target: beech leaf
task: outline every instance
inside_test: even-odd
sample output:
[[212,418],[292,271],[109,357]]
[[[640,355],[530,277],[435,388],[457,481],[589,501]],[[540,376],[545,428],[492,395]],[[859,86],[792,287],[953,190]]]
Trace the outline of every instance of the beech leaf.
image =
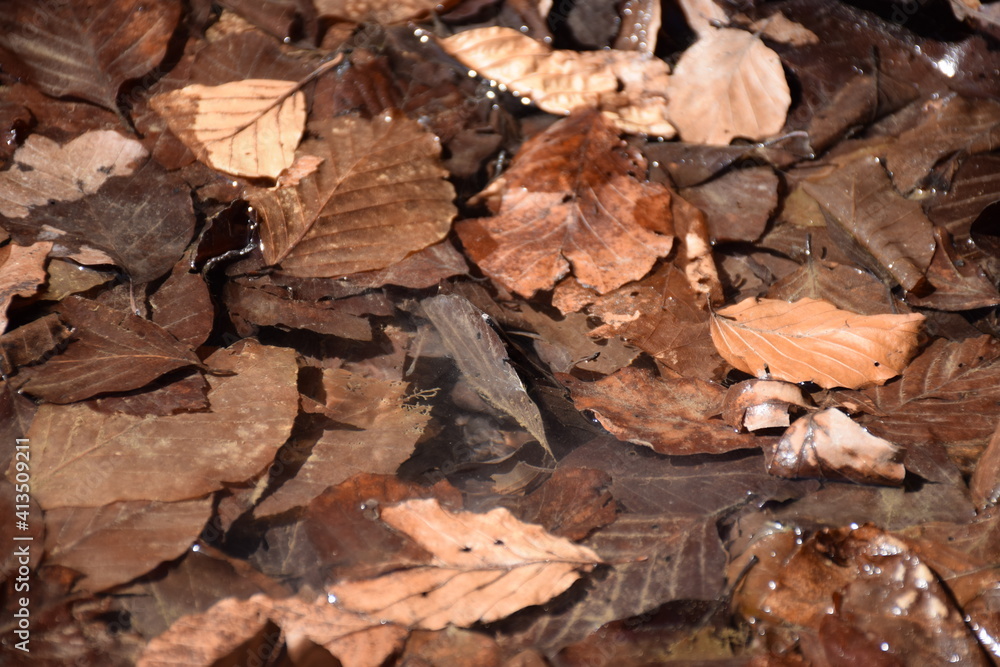
[[613,50],[579,52],[564,50],[554,51],[517,30],[505,27],[487,27],[468,30],[441,40],[444,50],[481,76],[502,85],[516,96],[532,100],[540,109],[554,114],[567,115],[576,107],[595,107],[621,130],[669,138],[675,135],[674,127],[667,120],[666,90],[669,78],[669,67],[659,58],[637,52]]
[[763,378],[772,378],[795,382],[813,382],[825,388],[840,387],[854,388],[883,383],[900,374],[916,351],[917,339],[924,317],[918,314],[865,316],[838,309],[827,301],[805,298],[792,303],[769,299],[750,298],[717,311],[711,321],[712,339],[720,354],[736,368]]
[[45,262],[52,247],[52,242],[40,242],[26,247],[10,243],[0,249],[0,335],[6,331],[8,321],[6,311],[15,296],[26,297],[31,296],[46,279]]
[[658,258],[667,255],[674,245],[670,191],[660,184],[640,181],[646,162],[641,156],[624,154],[617,136],[600,115],[585,111],[560,122],[523,144],[510,168],[479,196],[490,198],[499,210],[495,217],[463,222],[456,226],[468,254],[486,274],[521,295],[530,296],[537,290],[550,289],[572,269],[577,280],[603,294],[647,273]]
[[173,501],[198,497],[222,487],[225,482],[241,482],[263,469],[290,434],[298,406],[295,354],[289,349],[264,346],[249,339],[210,356],[205,363],[224,374],[209,376],[211,412],[184,413],[151,419],[124,414],[105,415],[86,403],[66,406],[47,404],[40,407],[28,434],[32,444],[32,492],[44,509],[69,506],[94,507],[121,500],[148,500]]
[[727,145],[735,137],[761,140],[779,132],[784,125],[791,98],[779,57],[754,34],[734,29],[724,28],[706,32],[682,54],[671,80],[669,95],[669,118],[677,128],[683,140],[688,142]]
[[592,550],[546,533],[541,527],[520,522],[507,509],[497,508],[485,514],[445,511],[435,499],[408,501],[382,511],[382,520],[410,537],[435,557],[431,565],[391,573],[372,580],[341,583],[329,588],[339,608],[410,627],[434,630],[443,628],[450,624],[465,627],[477,623],[497,620],[525,607],[544,603],[564,591],[579,578],[579,571],[587,571],[602,561]]
[[294,185],[250,192],[249,198],[262,220],[261,235],[265,262],[293,275],[303,277],[336,277],[356,272],[382,269],[444,238],[455,215],[453,187],[445,180],[447,173],[439,164],[440,141],[418,123],[393,112],[369,121],[349,115],[330,119],[313,128],[319,137],[304,143],[298,153],[322,159],[315,171],[298,179]]
[[299,82],[262,79],[251,79],[212,86],[193,84],[181,89],[157,95],[150,99],[150,104],[166,121],[171,131],[206,164],[225,173],[253,178],[260,177],[277,178],[281,171],[291,166],[306,120],[305,96],[298,88]]

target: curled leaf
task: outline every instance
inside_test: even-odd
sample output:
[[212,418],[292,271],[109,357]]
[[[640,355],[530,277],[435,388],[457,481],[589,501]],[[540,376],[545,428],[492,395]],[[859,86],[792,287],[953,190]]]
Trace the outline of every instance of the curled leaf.
[[854,388],[883,383],[901,373],[916,350],[918,333],[924,317],[918,314],[865,316],[842,310],[825,301],[805,298],[793,303],[768,299],[751,298],[717,311],[711,321],[712,339],[720,354],[736,368],[763,378],[767,377],[795,382],[813,382],[825,388],[840,387]]

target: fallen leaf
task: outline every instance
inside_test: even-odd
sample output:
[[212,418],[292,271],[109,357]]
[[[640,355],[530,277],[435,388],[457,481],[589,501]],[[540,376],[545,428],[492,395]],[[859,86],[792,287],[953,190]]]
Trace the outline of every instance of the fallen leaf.
[[608,489],[611,480],[609,475],[600,470],[559,466],[540,487],[523,496],[500,498],[501,506],[506,507],[524,522],[542,525],[552,535],[577,541],[582,540],[595,530],[613,523],[617,517],[617,507]]
[[934,290],[923,296],[912,294],[905,295],[907,302],[920,307],[949,311],[959,311],[991,307],[1000,304],[1000,292],[980,266],[963,258],[958,252],[948,231],[940,227],[934,227],[934,236],[936,244],[934,255],[925,276]]
[[523,296],[530,296],[539,290],[550,289],[571,270],[580,282],[604,293],[645,275],[659,257],[667,255],[673,246],[669,190],[658,184],[640,181],[646,165],[640,156],[622,153],[620,140],[599,114],[582,112],[560,122],[523,144],[510,168],[479,196],[491,198],[498,216],[460,222],[456,227],[468,255],[490,277]]
[[19,367],[35,363],[52,353],[70,337],[72,331],[60,321],[58,315],[51,313],[38,319],[34,320],[0,336],[0,371],[5,376],[14,375]]
[[729,18],[724,9],[713,0],[682,0],[678,3],[683,13],[688,25],[700,38],[717,30],[719,26],[728,24]]
[[40,2],[19,1],[7,3],[0,21],[0,45],[16,54],[28,69],[30,82],[54,97],[73,96],[88,100],[117,112],[116,98],[123,83],[132,79],[139,79],[157,65],[166,53],[169,41],[183,10],[178,4],[165,0],[126,0],[110,4],[97,0],[69,3],[58,0],[44,0]]
[[408,501],[381,511],[382,520],[407,535],[434,556],[432,564],[389,574],[372,580],[339,583],[328,590],[336,599],[336,607],[412,628],[441,629],[450,624],[462,627],[478,622],[495,621],[525,607],[543,603],[567,589],[579,577],[578,570],[587,571],[602,561],[592,550],[546,533],[541,527],[522,523],[501,507],[484,514],[456,513],[443,510],[435,499]]
[[893,187],[879,159],[873,156],[862,157],[851,161],[821,180],[803,182],[801,188],[819,203],[827,217],[829,233],[845,248],[855,247],[866,258],[862,263],[885,279],[893,279],[909,291],[918,291],[923,285],[925,272],[931,261],[935,246],[931,224],[924,214],[919,203],[903,198]]
[[884,415],[863,418],[864,425],[875,434],[903,445],[919,446],[929,441],[939,442],[947,448],[951,457],[966,466],[975,461],[994,430],[1000,415],[1000,345],[988,335],[956,342],[940,339],[935,341],[906,368],[900,380],[885,386],[869,389],[866,393],[873,398]]
[[40,242],[27,247],[11,244],[0,247],[0,334],[5,332],[8,324],[7,311],[14,297],[30,297],[46,279],[45,263],[52,246],[52,242]]
[[79,572],[82,576],[74,585],[74,590],[96,592],[125,583],[148,572],[162,562],[175,559],[185,552],[198,537],[212,513],[212,500],[210,496],[205,498],[171,503],[136,501],[113,503],[99,507],[65,507],[48,509],[45,514],[46,536],[46,564],[63,566]]
[[969,482],[970,491],[977,508],[981,509],[994,506],[1000,502],[1000,422],[994,432],[986,448],[978,460],[973,474]]
[[760,429],[789,426],[790,422],[789,410],[793,405],[808,409],[812,406],[800,388],[790,383],[765,380],[747,380],[728,387],[723,406],[722,418],[725,422],[737,429],[745,429],[752,432]]
[[402,2],[387,3],[381,0],[316,0],[316,9],[320,17],[330,18],[359,23],[374,22],[384,25],[398,24],[411,20],[424,18],[433,13],[438,14],[442,13],[457,3],[457,0],[406,0]]
[[806,298],[826,300],[842,310],[847,310],[863,315],[894,314],[900,311],[900,304],[894,299],[890,290],[872,274],[856,267],[820,259],[811,251],[804,264],[797,270],[772,284],[767,293],[768,298],[791,302]]
[[719,453],[760,446],[750,435],[738,433],[716,416],[721,413],[725,391],[721,386],[698,379],[657,379],[647,372],[629,367],[590,384],[559,373],[556,378],[569,389],[577,410],[590,410],[606,429],[619,439],[647,446],[661,454]]
[[344,612],[328,603],[326,596],[310,601],[294,598],[276,599],[258,593],[247,600],[224,599],[202,614],[192,614],[182,617],[166,632],[150,641],[136,664],[140,667],[171,667],[182,664],[192,667],[210,667],[225,658],[239,665],[280,650],[282,645],[299,647],[305,638],[324,647],[346,667],[378,667],[402,645],[407,630],[391,623],[383,624],[355,614]]
[[773,41],[785,43],[794,46],[803,46],[809,44],[817,44],[821,41],[818,35],[799,23],[789,20],[779,10],[765,19],[761,19],[752,23],[748,26],[751,31],[760,33],[765,37]]
[[189,264],[183,261],[175,266],[171,274],[150,297],[152,321],[164,328],[179,341],[196,349],[205,342],[211,332],[215,317],[215,311],[206,281],[202,276],[191,272]]
[[221,350],[206,359],[206,364],[220,372],[232,371],[232,375],[209,376],[211,412],[181,414],[152,419],[123,415],[104,415],[86,403],[66,406],[47,404],[40,407],[28,435],[32,443],[32,492],[45,509],[70,506],[95,507],[122,500],[176,501],[202,496],[223,486],[225,482],[240,482],[261,471],[288,436],[298,408],[295,355],[287,348],[267,347],[253,341],[245,341],[231,348]]
[[466,379],[479,395],[495,408],[512,417],[539,442],[548,454],[552,456],[539,410],[528,394],[523,383],[508,361],[506,347],[487,322],[485,315],[463,297],[455,295],[441,295],[421,301],[422,309],[440,335],[444,345]]
[[[292,275],[304,277],[337,277],[355,272],[382,269],[427,246],[437,242],[447,234],[456,211],[452,203],[454,192],[438,162],[439,142],[418,123],[395,114],[388,114],[370,121],[350,116],[332,118],[313,129],[319,136],[303,143],[298,153],[322,158],[318,170],[293,187],[252,190],[248,195],[262,222],[261,236],[265,261]],[[370,191],[374,182],[380,183],[376,197]]]
[[191,372],[177,379],[174,373],[167,374],[137,390],[97,398],[92,404],[98,411],[108,414],[123,413],[142,417],[171,415],[183,412],[197,412],[209,409],[208,393],[209,385],[202,372]]
[[771,168],[762,166],[731,171],[714,180],[696,187],[681,190],[679,194],[704,212],[709,229],[712,242],[739,241],[754,242],[763,235],[771,215],[777,207],[779,181]]
[[671,79],[668,112],[670,121],[676,126],[683,140],[688,142],[723,145],[738,137],[761,140],[779,132],[784,125],[791,98],[779,57],[754,34],[730,28],[709,30],[681,55]]
[[890,442],[872,435],[842,412],[833,407],[801,418],[789,427],[777,445],[765,450],[769,473],[784,477],[812,477],[844,479],[859,483],[901,485],[905,474],[902,449]]
[[33,207],[46,205],[60,201],[75,201],[96,193],[110,177],[131,175],[136,166],[149,155],[140,142],[111,130],[93,130],[82,134],[61,146],[56,142],[44,136],[32,134],[16,152],[11,167],[0,173],[0,215],[12,218],[27,218]]
[[915,352],[923,316],[918,314],[865,316],[842,310],[825,301],[805,298],[794,303],[765,299],[749,299],[717,311],[711,320],[712,338],[721,355],[737,368],[762,378],[768,377],[795,382],[813,382],[825,388],[840,387],[854,388],[883,383],[900,374]]
[[75,262],[56,258],[51,258],[47,266],[48,280],[39,298],[44,300],[59,301],[67,296],[85,291],[114,279],[115,275],[113,271],[101,271],[85,267]]
[[285,169],[291,167],[306,121],[305,97],[296,81],[252,79],[211,86],[193,84],[179,90],[159,94],[150,99],[151,107],[164,118],[172,132],[206,164],[225,173],[253,178],[262,177],[276,178]]
[[468,30],[439,41],[443,49],[477,74],[501,84],[515,96],[531,100],[541,109],[553,114],[568,115],[577,107],[592,107],[599,110],[622,131],[671,138],[676,131],[666,118],[667,108],[665,93],[669,79],[669,68],[661,59],[640,53],[614,50],[584,51],[553,50],[515,29],[503,27],[487,27]]
[[52,403],[73,403],[101,393],[126,391],[144,386],[166,372],[187,366],[201,366],[201,362],[188,346],[180,342],[160,326],[131,313],[119,311],[73,295],[63,300],[58,307],[62,317],[75,331],[67,348],[40,365],[24,369],[22,390]]
[[998,201],[997,191],[1000,190],[1000,157],[992,154],[979,154],[966,159],[956,173],[947,191],[939,192],[927,202],[927,215],[934,224],[942,226],[959,239],[968,236],[972,225],[987,207]]

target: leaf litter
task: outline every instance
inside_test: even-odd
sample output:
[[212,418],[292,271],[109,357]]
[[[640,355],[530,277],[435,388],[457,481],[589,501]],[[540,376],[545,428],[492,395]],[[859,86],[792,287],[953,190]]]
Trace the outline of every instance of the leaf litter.
[[[569,10],[521,2],[315,2],[115,3],[12,3],[0,21],[0,295],[3,303],[0,503],[33,535],[31,658],[40,664],[381,664],[620,665],[660,662],[833,664],[838,661],[983,664],[996,660],[998,353],[997,133],[995,19],[986,5],[941,12],[932,7],[800,0],[733,7],[709,1],[578,3]],[[30,494],[17,489],[25,466],[17,438],[30,442]],[[4,645],[5,659],[20,665],[21,649]]]

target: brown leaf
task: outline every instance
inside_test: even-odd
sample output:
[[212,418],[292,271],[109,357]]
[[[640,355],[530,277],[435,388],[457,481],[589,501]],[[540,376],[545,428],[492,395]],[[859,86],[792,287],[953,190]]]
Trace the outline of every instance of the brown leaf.
[[381,0],[316,0],[316,8],[319,16],[353,22],[376,22],[383,25],[403,23],[409,20],[422,19],[433,13],[440,13],[457,4],[458,0],[406,0],[402,2],[385,2]]
[[362,377],[345,370],[337,369],[322,372],[327,404],[325,414],[340,424],[349,425],[351,429],[331,427],[323,431],[296,474],[256,508],[255,515],[277,514],[293,507],[307,504],[329,486],[338,484],[359,473],[392,474],[410,456],[430,417],[428,407],[405,404],[409,383]]
[[108,414],[116,413],[124,413],[141,417],[170,415],[182,412],[195,412],[207,410],[209,406],[208,396],[209,385],[202,372],[191,372],[179,379],[172,373],[158,379],[138,390],[97,398],[92,404],[95,409]]
[[201,362],[188,347],[159,326],[134,314],[120,311],[73,295],[60,303],[59,311],[65,321],[76,330],[67,349],[41,365],[24,369],[25,382],[21,388],[28,393],[53,403],[73,403],[101,393],[126,391],[144,386],[166,372],[189,365],[201,366]]
[[150,104],[166,121],[172,132],[206,164],[225,173],[253,178],[262,177],[276,178],[285,169],[291,166],[306,120],[305,97],[296,81],[252,79],[211,86],[193,84],[179,90],[159,94],[150,99]]
[[104,415],[85,403],[66,406],[42,405],[28,434],[32,444],[32,492],[45,509],[69,506],[94,507],[122,500],[176,501],[200,496],[220,488],[226,482],[241,482],[263,469],[288,436],[297,411],[296,366],[292,350],[264,346],[249,340],[211,355],[205,363],[220,372],[233,371],[232,375],[209,376],[211,412],[182,414],[153,419],[122,415]]
[[512,417],[539,442],[548,454],[552,456],[539,410],[528,394],[522,381],[507,360],[507,352],[503,343],[487,322],[485,315],[463,297],[456,295],[440,295],[421,301],[422,309],[440,335],[444,345],[466,379],[479,395],[495,408]]
[[864,156],[849,162],[829,176],[820,180],[802,182],[803,191],[816,200],[824,210],[831,235],[843,246],[855,248],[864,255],[864,264],[884,278],[890,278],[910,291],[918,290],[924,282],[924,273],[931,261],[935,246],[931,225],[917,202],[905,199],[894,189],[878,158]]
[[918,314],[865,316],[842,310],[825,301],[806,298],[794,303],[765,299],[749,299],[717,311],[711,322],[713,341],[720,353],[737,368],[762,378],[770,377],[795,382],[811,381],[825,388],[840,387],[854,388],[882,383],[900,374],[915,352],[923,316]]
[[170,503],[136,501],[113,503],[99,507],[71,507],[53,508],[46,511],[46,563],[67,567],[81,573],[82,577],[73,587],[78,591],[100,591],[129,581],[151,570],[162,562],[172,560],[183,554],[198,537],[212,513],[212,498],[206,498]]
[[952,458],[966,465],[975,459],[993,432],[1000,413],[1000,345],[989,335],[957,342],[938,339],[907,367],[899,381],[867,391],[885,415],[865,418],[864,423],[875,434],[901,444],[917,446],[930,441],[942,443],[947,447]]
[[54,258],[47,263],[48,279],[43,292],[38,296],[41,300],[60,301],[69,295],[87,291],[93,287],[106,283],[115,278],[115,273],[111,271],[101,271],[82,266],[73,261]]
[[826,300],[842,310],[847,310],[863,315],[890,314],[898,313],[900,304],[894,300],[889,289],[873,275],[856,267],[818,259],[814,253],[810,252],[805,263],[799,269],[775,282],[766,293],[769,298],[792,302],[806,298]]
[[[348,116],[331,119],[314,128],[320,137],[304,142],[298,153],[323,159],[316,172],[304,178],[297,186],[253,191],[248,194],[262,221],[261,235],[265,261],[292,275],[307,277],[336,277],[352,273],[385,268],[416,251],[441,240],[446,235],[456,211],[452,203],[454,192],[438,162],[439,142],[419,124],[395,114],[389,114],[370,121]],[[376,181],[380,185],[375,196],[370,188]]]
[[71,330],[62,323],[56,314],[52,313],[41,318],[32,321],[0,336],[0,370],[4,376],[14,375],[18,367],[32,364],[39,361],[46,355],[52,352],[70,337]]
[[609,121],[625,132],[640,133],[671,138],[676,132],[667,119],[667,104],[664,92],[669,82],[669,68],[662,60],[645,54],[618,50],[584,51],[553,50],[517,30],[505,27],[485,27],[465,31],[439,41],[443,49],[477,74],[497,82],[515,96],[530,100],[549,113],[567,115],[576,107],[594,107],[601,111]]
[[1000,145],[1000,103],[990,99],[970,100],[956,96],[928,102],[918,124],[900,135],[898,139],[890,145],[886,155],[886,165],[898,190],[905,194],[917,187],[926,184],[932,169],[944,160],[954,160],[956,156],[992,151]]
[[970,490],[976,506],[981,509],[993,506],[1000,502],[1000,422],[998,426],[978,461],[969,483]]
[[810,403],[803,394],[800,388],[789,383],[764,380],[747,380],[730,386],[724,399],[722,416],[725,422],[735,428],[751,431],[768,428],[789,426],[789,408],[794,405],[804,408],[811,407]]
[[352,613],[347,613],[328,603],[326,595],[311,602],[295,598],[277,599],[258,594],[247,600],[224,599],[205,612],[182,617],[166,632],[150,642],[136,664],[140,667],[173,667],[180,663],[190,667],[209,667],[226,658],[234,664],[245,664],[280,650],[282,642],[299,646],[306,639],[325,648],[346,667],[378,667],[402,645],[407,630],[393,624],[383,624]]
[[450,625],[463,626],[500,619],[524,607],[543,603],[567,589],[579,577],[578,570],[588,571],[602,561],[592,550],[547,534],[540,527],[519,522],[506,509],[498,508],[486,514],[454,513],[443,510],[434,499],[408,501],[382,511],[382,521],[405,533],[434,556],[433,565],[391,573],[373,580],[341,583],[330,588],[330,594],[336,597],[336,607],[411,627],[434,630]]
[[469,268],[462,255],[457,251],[452,243],[447,240],[425,248],[382,270],[354,274],[346,278],[346,282],[363,287],[375,288],[387,285],[395,285],[415,289],[422,289],[433,286],[450,277],[468,274]]
[[462,222],[456,226],[467,253],[483,271],[509,289],[527,297],[539,290],[551,289],[572,268],[577,280],[603,294],[647,273],[658,257],[668,254],[673,246],[669,191],[662,185],[640,181],[646,163],[639,155],[623,153],[619,139],[599,114],[590,112],[574,115],[524,143],[507,172],[479,195],[498,199],[498,216]]
[[736,136],[760,141],[779,132],[784,125],[791,98],[780,60],[756,35],[739,30],[723,28],[709,30],[681,55],[671,79],[668,114],[684,141],[699,143],[726,145]]
[[188,262],[182,261],[177,264],[171,274],[149,299],[152,310],[152,320],[169,332],[179,341],[195,349],[205,342],[211,332],[214,321],[215,311],[205,278],[195,273],[191,273]]
[[984,209],[998,200],[997,193],[1000,188],[1000,157],[992,154],[975,155],[962,163],[951,182],[951,187],[930,199],[927,206],[928,217],[934,224],[943,226],[955,236],[961,238],[969,235],[971,227]]
[[925,275],[934,290],[922,297],[911,293],[906,295],[907,302],[916,306],[949,311],[958,311],[991,307],[1000,304],[1000,293],[981,267],[959,255],[950,235],[944,228],[934,227],[934,236],[936,244],[934,255]]
[[32,208],[62,201],[75,201],[97,192],[108,179],[115,176],[128,176],[149,155],[140,142],[111,130],[93,130],[82,134],[61,146],[50,138],[32,134],[17,151],[10,169],[0,173],[0,215],[12,218],[24,218],[29,216]]
[[0,247],[0,334],[5,332],[8,324],[7,309],[15,296],[26,297],[33,295],[46,278],[45,263],[47,256],[53,245],[51,242],[40,242],[27,247],[11,244]]
[[784,477],[814,477],[844,479],[860,483],[884,484],[897,486],[902,484],[905,472],[902,462],[903,452],[897,445],[872,435],[838,409],[830,408],[801,418],[791,425],[776,446],[765,450],[769,473]]
[[619,439],[644,445],[662,454],[718,453],[760,446],[751,436],[738,433],[716,416],[721,413],[725,391],[720,385],[696,379],[658,379],[647,373],[634,368],[626,368],[590,384],[562,374],[556,376],[569,389],[578,410],[590,410],[606,429]]
[[501,498],[501,505],[508,508],[524,522],[540,524],[551,534],[573,540],[581,540],[596,529],[601,528],[615,521],[617,513],[616,506],[608,489],[611,479],[605,472],[593,469],[566,467],[560,466],[540,487],[523,496]]
[[0,45],[17,54],[27,68],[31,82],[54,97],[71,96],[83,98],[112,110],[117,110],[116,98],[122,84],[129,79],[138,79],[155,67],[163,57],[181,13],[181,6],[168,0],[127,0],[111,4],[96,0],[68,3],[57,0],[44,0],[40,2],[19,1],[8,3],[0,19]]
[[762,236],[772,213],[777,208],[779,180],[769,167],[753,167],[728,172],[717,179],[697,187],[681,190],[680,194],[705,213],[712,242],[737,241],[754,242]]

